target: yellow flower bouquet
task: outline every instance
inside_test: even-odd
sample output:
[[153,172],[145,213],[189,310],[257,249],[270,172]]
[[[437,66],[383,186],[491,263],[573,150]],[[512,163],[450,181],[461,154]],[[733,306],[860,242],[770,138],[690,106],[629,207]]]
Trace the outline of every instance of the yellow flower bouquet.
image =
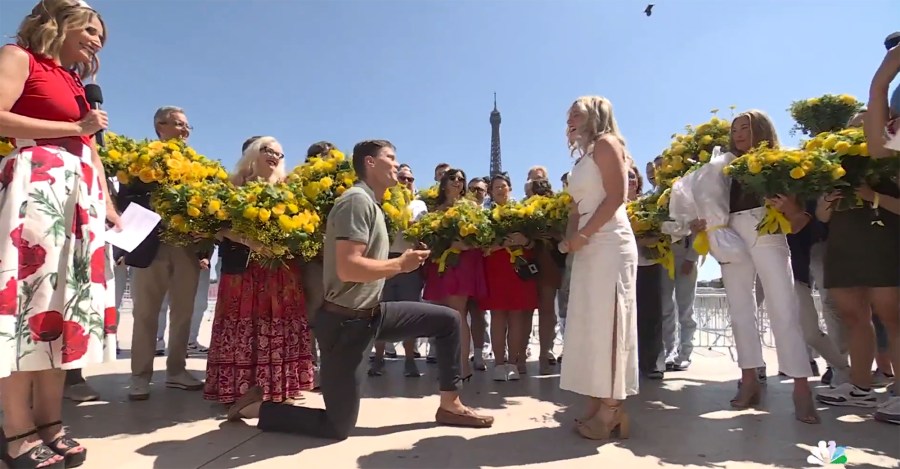
[[714,148],[718,145],[727,151],[730,137],[730,125],[728,121],[715,116],[708,121],[696,126],[687,125],[685,134],[675,134],[669,147],[662,152],[662,162],[655,174],[658,187],[667,188],[672,186],[677,179],[709,162]]
[[792,135],[798,131],[809,136],[817,135],[823,132],[834,132],[844,128],[850,119],[863,108],[863,104],[854,97],[846,94],[837,95],[827,94],[821,96],[793,102],[788,110],[796,123],[792,129]]
[[494,239],[494,231],[488,212],[470,201],[463,199],[444,211],[429,212],[417,221],[411,224],[404,234],[405,238],[410,241],[424,243],[431,252],[432,261],[438,264],[438,272],[443,273],[447,267],[456,265],[460,251],[452,246],[458,241],[475,248],[484,248],[490,246]]
[[385,217],[389,234],[393,238],[397,233],[401,233],[408,228],[411,220],[412,214],[409,208],[413,195],[411,191],[401,184],[398,184],[385,191],[382,203],[382,207]]
[[97,150],[103,164],[105,173],[109,177],[118,177],[121,182],[128,179],[128,168],[137,158],[142,152],[145,146],[149,143],[146,139],[141,141],[137,141],[128,137],[110,132],[105,133],[105,146],[98,146]]
[[626,211],[633,231],[637,240],[649,240],[649,244],[643,244],[639,246],[642,256],[647,259],[664,266],[669,274],[670,278],[674,278],[674,256],[671,246],[671,237],[663,233],[661,228],[663,222],[668,220],[668,200],[670,188],[663,191],[659,191],[639,197],[626,205]]
[[316,232],[312,234],[313,243],[308,245],[308,251],[305,256],[316,250],[312,257],[318,254],[324,235],[325,224],[327,217],[334,205],[335,199],[354,184],[356,176],[351,164],[343,153],[336,149],[332,149],[327,153],[309,158],[307,162],[296,167],[288,176],[288,181],[295,190],[295,195],[305,200],[316,214],[321,222],[316,225]]
[[495,236],[495,243],[513,233],[520,233],[530,239],[534,239],[549,236],[561,236],[564,232],[568,217],[569,204],[572,198],[566,193],[562,192],[553,196],[546,196],[536,195],[520,202],[512,201],[504,205],[497,205],[489,212]]
[[[724,168],[725,173],[738,181],[751,192],[761,197],[769,198],[778,195],[796,196],[801,202],[816,197],[837,187],[844,171],[838,160],[823,152],[812,152],[798,149],[770,148],[766,141],[762,144],[734,160]],[[756,228],[763,234],[791,233],[790,224],[783,214],[768,205],[766,215]]]
[[164,228],[160,234],[163,241],[176,246],[185,246],[196,243],[199,239],[211,249],[216,234],[225,227],[229,216],[226,205],[235,189],[230,183],[221,181],[204,182],[196,181],[191,183],[161,186],[154,191],[151,198],[151,208],[162,217]]
[[437,206],[437,200],[439,193],[439,183],[437,183],[428,188],[418,191],[416,195],[417,198],[425,203],[429,211],[434,211]]
[[146,184],[172,185],[203,181],[227,180],[228,175],[221,163],[210,159],[198,153],[181,139],[174,139],[165,142],[159,141],[152,141],[144,145],[138,145],[137,153],[125,171],[119,171],[117,175],[121,183],[128,184],[134,180]]
[[843,173],[838,182],[836,188],[842,195],[834,209],[842,210],[863,206],[863,201],[855,195],[855,191],[864,184],[875,186],[884,181],[896,181],[897,173],[900,168],[900,155],[887,158],[873,159],[869,155],[866,137],[862,128],[847,128],[834,132],[822,132],[804,143],[804,148],[811,153],[818,153],[825,157],[839,162]]
[[12,144],[12,142],[10,138],[0,136],[0,159],[7,156],[12,153],[15,147]]
[[258,181],[249,183],[237,188],[232,192],[227,204],[228,217],[231,221],[231,232],[259,243],[269,251],[264,254],[254,252],[254,258],[264,261],[293,257],[296,253],[308,258],[318,252],[318,245],[310,246],[313,236],[319,228],[321,220],[319,215],[307,201],[296,196],[297,188],[287,183],[272,184]]

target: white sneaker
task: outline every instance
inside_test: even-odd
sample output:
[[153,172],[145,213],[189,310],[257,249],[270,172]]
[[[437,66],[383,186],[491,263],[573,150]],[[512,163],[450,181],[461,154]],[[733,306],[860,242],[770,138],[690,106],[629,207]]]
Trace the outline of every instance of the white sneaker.
[[507,381],[515,381],[520,379],[520,374],[517,369],[517,366],[512,364],[506,364]]
[[816,398],[819,402],[830,405],[841,406],[853,406],[867,408],[874,408],[877,404],[877,399],[875,395],[871,390],[867,391],[861,389],[849,383],[844,383],[833,389],[828,389],[818,392]]
[[842,369],[832,368],[832,379],[829,387],[833,389],[841,385],[846,383],[850,383],[850,372],[849,367]]
[[136,376],[132,376],[131,378],[128,396],[129,400],[135,401],[142,400],[146,400],[149,398],[150,390],[150,381]]
[[896,424],[900,425],[900,397],[895,396],[890,398],[879,406],[874,415],[875,419],[883,422]]
[[203,388],[204,383],[196,378],[186,371],[173,375],[168,376],[166,380],[166,387],[185,390],[195,391]]
[[894,380],[894,376],[887,376],[884,372],[880,370],[876,370],[873,374],[872,381],[872,385],[877,388],[886,387],[892,384]]

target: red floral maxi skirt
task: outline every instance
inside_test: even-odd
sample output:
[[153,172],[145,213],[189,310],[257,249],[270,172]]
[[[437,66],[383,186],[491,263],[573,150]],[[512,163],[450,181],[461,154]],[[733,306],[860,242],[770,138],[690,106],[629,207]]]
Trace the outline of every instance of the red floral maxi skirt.
[[275,268],[267,268],[252,260],[243,274],[223,274],[219,281],[219,288],[208,356],[204,398],[226,404],[232,404],[251,387],[257,385],[263,389],[263,400],[277,402],[300,397],[301,391],[313,389],[313,362],[305,302],[300,281],[299,267],[295,263]]
[[104,360],[104,344],[114,350],[115,314],[114,295],[108,250],[105,245],[105,206],[99,176],[92,166],[90,149],[81,143],[70,145],[77,154],[56,146],[35,146],[33,142],[19,140],[17,149],[0,161],[0,379],[14,372],[54,369],[77,369]]

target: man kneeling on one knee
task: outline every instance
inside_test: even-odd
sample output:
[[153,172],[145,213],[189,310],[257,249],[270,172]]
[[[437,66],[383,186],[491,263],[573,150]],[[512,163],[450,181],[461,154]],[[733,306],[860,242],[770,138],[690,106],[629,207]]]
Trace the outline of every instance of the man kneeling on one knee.
[[484,428],[493,425],[494,417],[479,415],[461,403],[458,392],[461,385],[460,370],[460,322],[457,312],[444,306],[415,302],[381,302],[383,286],[386,278],[415,270],[426,261],[430,253],[426,250],[407,250],[399,257],[388,259],[390,243],[381,204],[385,190],[397,184],[398,165],[393,144],[384,140],[369,140],[357,144],[353,149],[352,164],[360,180],[337,199],[333,209],[328,215],[324,245],[324,302],[312,325],[321,348],[320,377],[325,409],[314,409],[262,401],[262,391],[253,387],[229,410],[229,419],[259,418],[258,428],[264,431],[287,432],[332,439],[346,439],[357,424],[365,360],[374,340],[393,342],[420,337],[435,337],[440,387],[440,402],[435,418],[438,424]]

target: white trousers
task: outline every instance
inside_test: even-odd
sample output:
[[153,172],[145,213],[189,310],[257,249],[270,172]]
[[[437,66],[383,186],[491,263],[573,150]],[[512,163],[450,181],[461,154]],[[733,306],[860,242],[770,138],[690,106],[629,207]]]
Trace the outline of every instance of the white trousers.
[[764,214],[765,209],[759,208],[731,214],[729,226],[738,233],[749,249],[751,261],[747,262],[725,264],[721,266],[740,369],[758,368],[764,366],[757,316],[757,308],[754,286],[758,275],[765,292],[765,307],[774,336],[780,372],[795,378],[804,378],[812,375],[807,349],[800,322],[799,306],[795,292],[788,244],[785,235],[759,235],[755,227]]

